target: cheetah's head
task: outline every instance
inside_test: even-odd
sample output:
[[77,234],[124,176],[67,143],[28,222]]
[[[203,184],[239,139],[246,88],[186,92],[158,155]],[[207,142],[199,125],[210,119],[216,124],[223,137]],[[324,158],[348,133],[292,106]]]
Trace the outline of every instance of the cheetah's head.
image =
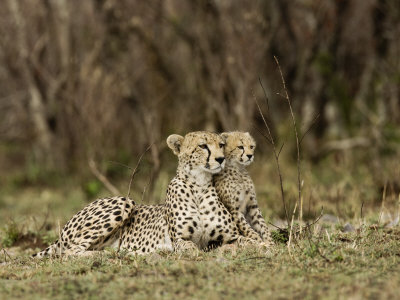
[[174,154],[178,156],[179,164],[182,164],[191,171],[192,170],[199,170],[214,174],[220,172],[223,168],[225,164],[224,149],[225,142],[221,136],[215,133],[200,131],[195,132],[190,132],[183,137],[174,133],[167,138],[167,145],[173,150]]
[[252,136],[247,132],[243,132],[235,131],[233,132],[225,132],[220,135],[224,138],[226,144],[225,147],[225,156],[228,161],[232,163],[247,166],[253,162],[256,143]]

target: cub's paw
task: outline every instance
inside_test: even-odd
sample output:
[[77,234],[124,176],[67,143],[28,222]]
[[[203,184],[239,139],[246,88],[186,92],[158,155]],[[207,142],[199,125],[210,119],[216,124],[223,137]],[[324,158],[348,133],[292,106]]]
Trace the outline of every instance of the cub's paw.
[[237,239],[235,244],[240,247],[247,247],[256,246],[261,243],[261,242],[248,237],[241,236]]
[[174,246],[175,252],[180,253],[184,252],[189,253],[191,252],[198,255],[199,249],[196,244],[191,241],[181,240],[177,241]]

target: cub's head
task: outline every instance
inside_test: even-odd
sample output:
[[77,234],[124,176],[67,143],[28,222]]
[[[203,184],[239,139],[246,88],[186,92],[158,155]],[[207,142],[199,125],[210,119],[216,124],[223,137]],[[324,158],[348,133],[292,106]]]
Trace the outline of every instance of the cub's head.
[[253,162],[254,157],[254,153],[256,145],[256,142],[248,132],[240,132],[236,131],[234,132],[225,132],[221,134],[225,141],[225,151],[224,151],[226,159],[231,163],[234,163],[246,166]]
[[200,170],[214,174],[220,172],[223,168],[225,164],[224,149],[225,142],[221,136],[215,133],[202,131],[192,132],[187,134],[183,137],[174,133],[167,138],[168,147],[172,149],[174,154],[178,156],[179,164],[183,164],[188,170]]

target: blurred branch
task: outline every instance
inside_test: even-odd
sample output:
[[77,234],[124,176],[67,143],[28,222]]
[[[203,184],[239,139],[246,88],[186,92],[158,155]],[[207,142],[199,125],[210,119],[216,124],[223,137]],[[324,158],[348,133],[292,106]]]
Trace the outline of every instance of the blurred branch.
[[171,72],[171,67],[167,65],[164,55],[164,51],[160,49],[159,45],[157,44],[155,39],[152,38],[148,31],[146,31],[146,27],[142,25],[140,18],[134,17],[130,20],[129,29],[139,37],[144,43],[151,54],[153,54],[153,63],[157,68],[163,75],[167,82],[174,82],[174,76]]
[[371,145],[371,140],[367,138],[363,137],[352,137],[354,138],[350,138],[341,140],[331,141],[324,144],[321,151],[323,153],[325,153],[333,151],[342,151],[349,150],[356,147],[370,147]]
[[25,18],[21,14],[21,13],[18,1],[12,0],[8,0],[9,7],[14,19],[17,31],[16,41],[18,45],[19,55],[21,62],[22,72],[30,93],[30,99],[29,106],[35,128],[37,132],[38,140],[41,150],[40,156],[42,160],[46,159],[48,163],[51,157],[50,153],[51,149],[51,134],[48,127],[45,107],[42,97],[33,77],[32,71],[29,65],[29,52],[26,35],[27,31],[25,22]]
[[99,171],[95,162],[91,157],[88,161],[89,167],[93,175],[101,182],[102,182],[105,187],[114,195],[120,195],[121,193],[106,177],[105,175],[104,175]]

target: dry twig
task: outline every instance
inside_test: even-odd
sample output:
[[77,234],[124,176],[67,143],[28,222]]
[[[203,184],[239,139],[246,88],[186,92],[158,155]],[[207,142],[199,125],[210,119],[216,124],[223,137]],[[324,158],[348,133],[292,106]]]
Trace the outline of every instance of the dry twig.
[[153,179],[153,172],[152,174],[151,172],[150,177],[148,181],[143,190],[142,195],[141,201],[143,204],[144,200],[144,199],[146,192],[148,189]]
[[[145,154],[145,153],[149,151],[153,144],[151,144],[151,145],[147,147],[145,151],[141,154],[136,165],[133,169],[132,173],[131,174],[130,180],[128,188],[128,192],[126,198],[126,203],[130,197],[131,185],[135,176],[138,171],[138,166],[139,166],[142,159]],[[122,241],[122,230],[120,230],[118,248],[117,252],[119,253]],[[125,205],[125,206],[122,213],[122,220],[124,220],[126,207],[126,204]],[[123,225],[124,224],[121,224],[121,228]]]
[[[281,170],[280,171],[279,155],[282,149],[283,145],[282,146],[278,153],[277,150],[276,145],[269,126],[267,122],[260,106],[253,92],[253,97],[258,109],[259,113],[268,132],[268,137],[263,134],[262,134],[266,139],[272,146],[275,160],[277,167],[280,183],[281,193],[281,197],[284,209],[286,219],[288,226],[289,224],[289,218],[286,204],[284,191],[283,186],[283,180]],[[260,79],[260,84],[264,92],[265,97],[267,105],[269,105],[268,98],[264,88]]]
[[10,260],[11,262],[12,260],[12,258],[6,250],[5,248],[0,249],[3,251],[5,262],[7,262],[7,256]]
[[382,199],[380,211],[379,215],[378,224],[380,225],[383,213],[384,213],[385,205],[386,194],[387,186],[387,182],[386,184],[385,182],[383,191],[382,195]]
[[318,217],[311,223],[306,225],[305,227],[306,229],[311,227],[313,225],[317,223],[323,215],[323,213],[324,207],[321,207],[321,211]]
[[[298,205],[301,205],[301,171],[300,150],[300,145],[297,128],[296,121],[293,111],[289,95],[286,87],[286,83],[280,66],[278,58],[275,55],[274,58],[278,67],[280,74],[285,94],[284,98],[285,98],[288,104],[290,111],[294,130],[296,139],[297,157],[297,161],[298,193]],[[302,208],[299,209],[302,210]]]
[[320,116],[320,114],[317,114],[306,131],[304,133],[300,139],[299,144],[301,145],[302,142],[304,138],[314,126],[317,122]]

